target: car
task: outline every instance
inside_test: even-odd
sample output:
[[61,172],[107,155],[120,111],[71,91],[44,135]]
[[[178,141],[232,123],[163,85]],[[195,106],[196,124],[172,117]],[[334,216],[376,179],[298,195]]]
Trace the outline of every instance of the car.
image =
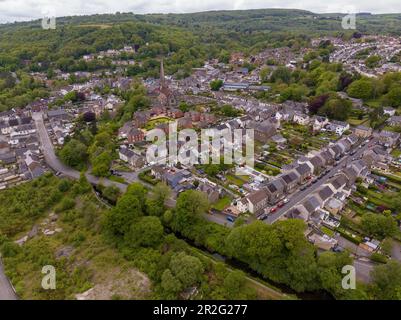
[[303,186],[299,189],[302,191],[306,190],[307,186]]
[[55,175],[58,176],[62,175],[61,174],[61,172],[57,171]]
[[312,184],[314,184],[319,180],[315,179],[313,181],[312,179]]
[[231,222],[235,222],[235,218],[231,216],[227,216],[226,219],[227,220]]
[[263,214],[261,215],[256,219],[261,220],[265,220],[267,218],[267,214]]
[[286,197],[283,201],[284,204],[287,204],[289,201],[288,197],[287,199]]
[[285,204],[284,202],[280,202],[277,206],[278,208],[282,208]]
[[270,213],[273,213],[277,211],[277,207],[274,207],[270,209]]

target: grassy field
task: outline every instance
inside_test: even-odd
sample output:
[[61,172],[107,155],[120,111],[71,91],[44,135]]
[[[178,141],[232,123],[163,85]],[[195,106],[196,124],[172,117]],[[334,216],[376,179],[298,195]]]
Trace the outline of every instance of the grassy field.
[[221,198],[215,203],[212,205],[212,209],[213,208],[220,211],[224,210],[227,206],[229,206],[231,202],[231,198],[227,196],[226,196],[222,198]]

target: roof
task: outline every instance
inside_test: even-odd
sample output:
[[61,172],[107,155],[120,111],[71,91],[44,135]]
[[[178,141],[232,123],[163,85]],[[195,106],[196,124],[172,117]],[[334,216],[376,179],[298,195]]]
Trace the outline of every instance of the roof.
[[337,190],[346,185],[347,181],[347,179],[345,175],[342,174],[334,178],[331,182],[335,189],[337,189]]
[[252,203],[252,204],[256,204],[266,199],[267,197],[266,189],[263,189],[256,191],[247,196],[248,201]]
[[301,175],[308,174],[306,173],[311,173],[311,168],[305,163],[302,164],[295,168],[296,171]]
[[330,187],[328,186],[326,186],[322,188],[318,193],[319,197],[324,201],[328,199],[328,198],[334,194],[334,193]]
[[298,180],[299,176],[293,171],[290,172],[286,174],[281,177],[286,184],[289,184],[293,182]]
[[268,183],[266,187],[267,187],[267,190],[271,193],[282,192],[284,189],[284,184],[281,180],[277,179]]
[[309,213],[311,213],[313,212],[320,207],[321,204],[317,197],[314,195],[309,197],[302,203],[302,204]]

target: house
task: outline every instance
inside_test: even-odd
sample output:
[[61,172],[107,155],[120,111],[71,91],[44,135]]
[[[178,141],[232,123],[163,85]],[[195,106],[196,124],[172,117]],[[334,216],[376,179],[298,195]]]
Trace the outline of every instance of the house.
[[266,190],[268,195],[270,205],[271,204],[275,204],[283,198],[284,198],[285,192],[285,187],[284,182],[280,179],[275,179],[267,184],[266,186]]
[[319,209],[321,208],[322,202],[317,195],[311,195],[313,196],[309,196],[302,204],[308,213],[309,216]]
[[325,204],[324,209],[325,209],[330,213],[335,216],[337,216],[344,206],[344,203],[338,199],[334,197],[333,197],[329,199],[329,201]]
[[297,186],[300,181],[300,175],[295,171],[290,171],[290,172],[285,174],[281,176],[282,181],[283,180],[285,188],[284,189],[286,193],[291,193],[295,190]]
[[330,131],[334,132],[338,135],[342,136],[343,135],[345,131],[349,130],[350,127],[348,123],[341,121],[334,120],[325,127]]
[[137,128],[132,128],[129,132],[127,136],[128,142],[130,144],[132,144],[138,142],[144,141],[145,137],[145,136],[144,132]]
[[219,189],[215,186],[208,183],[200,183],[198,187],[198,190],[202,192],[207,196],[209,203],[214,203],[218,201],[220,196],[220,194]]
[[128,136],[130,131],[133,127],[133,126],[132,122],[127,122],[119,129],[118,134],[118,139],[126,139]]
[[49,119],[68,120],[72,119],[71,118],[71,117],[65,110],[60,108],[61,109],[58,109],[48,110],[46,114],[48,120]]
[[156,165],[151,168],[151,173],[153,177],[157,180],[162,180],[162,177],[165,171],[166,170],[164,166],[160,165]]
[[248,202],[247,198],[244,197],[244,198],[238,200],[236,203],[237,210],[241,213],[247,212],[249,209]]
[[325,166],[324,159],[318,155],[317,155],[313,157],[308,161],[313,165],[313,170],[314,174],[317,174],[321,172],[321,171]]
[[256,214],[260,212],[267,207],[269,202],[269,198],[267,192],[265,188],[263,188],[250,194],[246,197],[246,199],[248,203],[248,211],[251,213]]
[[371,136],[373,132],[372,128],[361,125],[358,125],[354,130],[354,134],[359,137],[362,138],[367,138]]
[[393,132],[382,130],[379,135],[379,144],[387,148],[392,148],[398,145],[400,138],[400,133]]
[[396,111],[397,110],[391,107],[384,107],[383,110],[383,114],[386,115],[390,116],[391,117],[395,115]]
[[389,125],[392,126],[401,127],[401,116],[392,116],[388,121]]
[[298,124],[303,125],[308,125],[310,120],[310,117],[306,114],[296,111],[294,114],[293,119],[292,121]]
[[320,199],[323,204],[324,204],[334,195],[334,191],[327,185],[324,185],[317,193],[317,195]]
[[147,123],[149,121],[150,117],[149,113],[144,111],[138,111],[134,113],[133,119],[133,123],[136,127],[140,128],[144,127]]
[[334,177],[330,180],[329,179],[329,184],[331,184],[331,185],[336,191],[340,191],[346,186],[348,181],[346,176],[343,174],[341,174]]
[[326,150],[320,153],[320,157],[324,160],[325,165],[332,165],[334,162],[334,158],[330,152]]
[[276,127],[270,122],[268,121],[264,121],[264,122],[257,124],[255,128],[254,129],[254,136],[255,140],[262,142],[265,142],[270,138],[275,135],[276,131]]
[[312,170],[310,166],[306,163],[305,163],[298,165],[295,169],[295,171],[299,174],[300,178],[300,183],[304,183],[307,179],[307,178],[311,176],[312,172]]
[[281,134],[277,134],[273,136],[272,135],[271,140],[275,143],[280,147],[284,147],[286,145],[287,141],[287,139],[285,139]]
[[140,155],[129,149],[125,147],[121,147],[119,150],[119,158],[123,161],[128,163],[131,167],[138,168],[142,167],[145,163],[144,158]]
[[319,131],[323,128],[329,123],[329,121],[327,117],[317,116],[313,116],[311,120],[314,133],[315,132]]

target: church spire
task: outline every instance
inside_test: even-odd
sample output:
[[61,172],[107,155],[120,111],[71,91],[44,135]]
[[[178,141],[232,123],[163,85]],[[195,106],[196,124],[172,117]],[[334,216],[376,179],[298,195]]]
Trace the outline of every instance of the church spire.
[[160,72],[160,88],[164,88],[165,86],[165,80],[164,67],[163,58],[161,59]]

